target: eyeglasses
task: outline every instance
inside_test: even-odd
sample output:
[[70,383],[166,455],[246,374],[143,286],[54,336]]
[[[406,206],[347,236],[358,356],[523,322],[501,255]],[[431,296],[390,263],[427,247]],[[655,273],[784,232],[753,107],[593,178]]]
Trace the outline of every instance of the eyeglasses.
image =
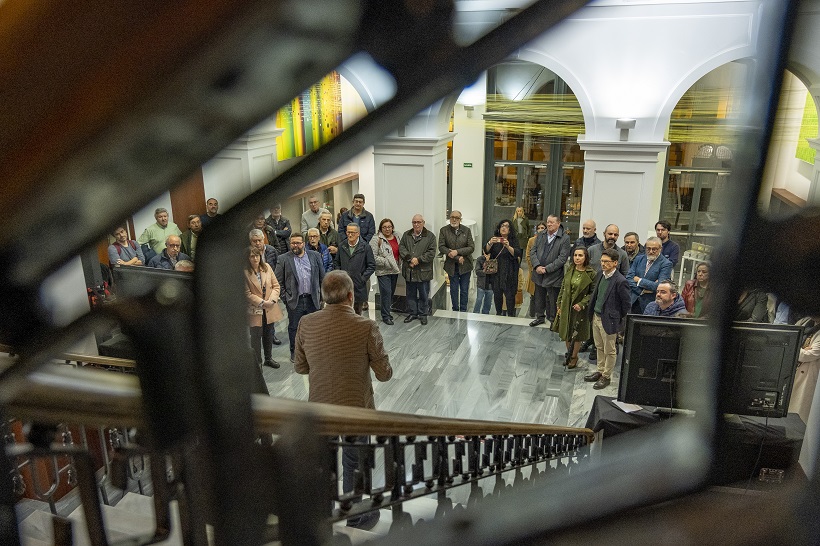
[[423,221],[413,221],[410,223],[415,224],[422,224],[425,222]]
[[459,220],[461,220],[462,217],[460,216],[450,216],[450,219]]
[[181,246],[181,244],[168,244],[165,246],[175,248],[180,248]]
[[610,260],[603,260],[603,259],[599,262],[603,265],[609,265],[615,263],[614,261]]
[[658,252],[660,251],[660,247],[658,247],[646,246],[645,248],[647,252]]

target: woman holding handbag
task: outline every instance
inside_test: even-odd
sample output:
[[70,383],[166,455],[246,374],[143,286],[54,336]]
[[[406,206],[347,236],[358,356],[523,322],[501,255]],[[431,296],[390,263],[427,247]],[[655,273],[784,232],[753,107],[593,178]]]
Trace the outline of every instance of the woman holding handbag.
[[255,360],[258,365],[263,363],[260,355],[260,343],[264,358],[264,365],[274,368],[281,367],[272,357],[272,349],[274,326],[275,322],[283,318],[283,314],[279,305],[280,286],[272,269],[263,261],[261,253],[256,247],[247,247],[246,252],[247,265],[245,271],[248,325],[250,330],[251,344]]
[[572,263],[566,269],[557,300],[557,316],[551,327],[567,345],[567,369],[573,369],[577,367],[579,349],[582,341],[590,338],[590,322],[586,308],[589,302],[593,290],[596,273],[589,263],[589,254],[585,246],[579,246],[572,253]]
[[486,243],[484,250],[491,256],[485,263],[485,271],[490,278],[494,297],[494,301],[497,315],[504,314],[503,305],[506,298],[506,316],[515,316],[516,312],[515,303],[515,297],[518,287],[518,271],[523,252],[516,237],[512,233],[510,221],[505,219],[499,223],[492,238]]
[[382,321],[388,325],[394,325],[391,309],[401,262],[399,250],[399,240],[394,234],[394,226],[392,220],[385,218],[380,222],[377,235],[371,238],[370,244],[372,248],[376,265],[375,273],[378,283],[380,298],[380,306]]

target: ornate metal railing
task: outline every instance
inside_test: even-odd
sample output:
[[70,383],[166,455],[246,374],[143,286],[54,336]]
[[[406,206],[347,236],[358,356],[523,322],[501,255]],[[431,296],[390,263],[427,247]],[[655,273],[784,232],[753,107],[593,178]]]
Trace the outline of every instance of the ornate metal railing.
[[[254,401],[255,426],[263,445],[261,455],[273,459],[267,474],[258,480],[273,486],[248,492],[249,496],[263,492],[258,500],[285,525],[273,524],[266,530],[266,539],[284,538],[288,533],[321,541],[329,535],[331,523],[383,508],[392,508],[395,528],[408,526],[408,518],[403,515],[402,503],[424,496],[437,495],[443,513],[454,507],[446,495],[448,489],[472,484],[471,498],[478,496],[477,482],[514,471],[517,482],[531,481],[549,474],[562,474],[585,461],[593,433],[586,429],[425,417],[258,397]],[[40,438],[62,434],[61,438],[45,445],[15,444],[6,446],[8,456],[31,464],[39,458],[56,462],[58,457],[69,457],[67,466],[54,474],[53,490],[61,473],[72,472],[79,487],[94,487],[95,491],[80,492],[93,544],[106,544],[105,528],[97,498],[107,505],[106,482],[123,490],[130,479],[138,481],[141,493],[144,465],[149,461],[158,525],[155,533],[135,540],[146,541],[168,536],[170,501],[178,500],[186,543],[200,543],[205,535],[204,519],[194,514],[202,500],[191,497],[203,478],[183,469],[196,466],[198,448],[195,438],[174,452],[153,452],[133,440],[145,426],[138,385],[134,376],[56,366],[31,378],[8,408],[13,416],[37,423]],[[95,480],[87,443],[67,441],[65,421],[103,427],[103,422],[121,422],[123,427],[109,429],[104,469]],[[343,449],[357,451],[358,461],[353,487],[346,491],[337,486]],[[37,496],[49,498],[50,490]],[[293,496],[297,490],[311,493]],[[367,495],[363,502],[353,501]]]

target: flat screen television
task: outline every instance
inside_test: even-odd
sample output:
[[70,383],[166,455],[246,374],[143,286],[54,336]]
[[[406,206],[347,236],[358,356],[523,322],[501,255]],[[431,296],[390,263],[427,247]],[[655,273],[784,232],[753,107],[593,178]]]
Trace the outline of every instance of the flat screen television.
[[[699,329],[709,328],[709,324],[702,320],[634,315],[628,315],[626,324],[623,363],[618,394],[619,401],[636,404],[675,409],[696,409],[680,401],[680,392],[687,386],[696,388],[704,381],[706,358],[699,357],[702,353],[690,346],[684,351],[684,340],[690,339],[697,344]],[[742,415],[781,417],[786,416],[803,328],[794,326],[739,322],[733,324],[729,344],[730,359],[725,363],[729,379],[727,391],[720,394],[727,412]]]
[[113,293],[119,296],[136,297],[149,293],[158,287],[160,283],[169,280],[176,280],[180,281],[191,290],[193,290],[193,273],[162,269],[158,268],[135,266],[113,266],[111,270],[113,282],[112,287]]

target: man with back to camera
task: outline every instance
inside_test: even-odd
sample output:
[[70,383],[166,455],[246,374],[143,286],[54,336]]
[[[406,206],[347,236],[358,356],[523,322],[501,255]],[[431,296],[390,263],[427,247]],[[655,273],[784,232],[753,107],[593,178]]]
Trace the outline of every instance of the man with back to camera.
[[319,206],[319,201],[316,195],[311,195],[308,199],[308,210],[304,211],[301,217],[301,231],[304,237],[307,237],[307,232],[310,228],[314,228],[318,227],[320,216],[322,212],[329,212],[327,209]]
[[623,250],[625,251],[628,258],[628,263],[630,267],[634,260],[639,254],[643,254],[645,251],[644,245],[640,244],[638,234],[634,232],[629,232],[624,236],[623,245]]
[[[392,378],[392,369],[377,323],[365,317],[359,316],[354,310],[354,287],[352,279],[345,271],[336,270],[325,275],[321,288],[325,307],[320,311],[304,317],[300,322],[296,335],[296,347],[294,355],[294,371],[309,376],[309,401],[353,407],[375,409],[370,369],[379,382],[386,382]],[[343,477],[343,492],[348,493],[354,490],[355,483],[355,472],[358,467],[358,451],[354,448],[345,448],[342,455]],[[347,526],[370,529],[378,519],[380,514],[377,510],[348,520]],[[344,332],[344,341],[333,345],[333,354],[328,353],[328,332]],[[366,441],[366,437],[359,437],[360,442]]]
[[181,238],[175,235],[169,235],[165,242],[165,247],[163,251],[152,258],[147,265],[151,267],[169,270],[174,270],[178,261],[186,260],[190,260],[190,257],[181,252]]
[[654,300],[659,280],[671,278],[672,270],[672,263],[661,254],[662,243],[658,237],[652,237],[647,240],[645,247],[645,253],[638,255],[631,265],[627,277],[627,281],[630,287],[632,304],[632,313],[643,314],[645,307]]
[[365,242],[360,235],[359,226],[354,223],[349,223],[346,228],[346,240],[334,257],[334,270],[339,269],[347,272],[353,281],[355,290],[354,311],[361,316],[364,304],[367,300],[369,292],[369,280],[376,267],[373,251],[369,244]]
[[557,305],[557,298],[564,275],[563,268],[570,254],[570,242],[557,216],[549,215],[546,222],[547,230],[537,234],[535,241],[530,252],[530,259],[533,268],[532,279],[535,286],[534,302],[536,318],[528,324],[532,327],[545,323],[545,319],[551,322],[555,320]]
[[218,214],[219,204],[217,199],[212,197],[206,201],[206,213],[201,215],[200,214],[200,219],[203,230],[208,224],[221,215]]
[[320,253],[310,250],[306,250],[304,239],[300,233],[293,233],[290,238],[290,252],[280,255],[277,259],[275,274],[280,285],[280,299],[285,302],[288,315],[288,333],[290,345],[291,362],[294,362],[295,339],[298,326],[302,318],[306,315],[316,311],[320,308],[321,296],[320,289],[325,273]]
[[669,260],[672,264],[673,270],[679,260],[680,248],[678,244],[670,238],[671,224],[665,220],[659,220],[655,225],[656,236],[661,240],[662,246],[661,254]]
[[188,230],[181,235],[182,247],[181,251],[191,257],[191,260],[195,260],[196,248],[199,236],[202,230],[200,215],[193,214],[188,216]]
[[595,285],[588,308],[591,319],[592,333],[597,353],[597,371],[583,377],[586,382],[594,382],[593,388],[599,390],[609,386],[617,357],[616,341],[619,333],[622,329],[623,320],[629,312],[631,307],[629,287],[625,277],[620,273],[618,263],[622,256],[614,249],[609,248],[603,250],[599,260],[600,270],[597,275]]
[[680,295],[676,283],[669,279],[658,282],[655,300],[647,305],[643,314],[653,316],[675,316],[687,313],[684,300]]
[[439,230],[439,252],[445,256],[444,269],[450,279],[450,290],[452,311],[467,312],[469,286],[473,267],[472,255],[474,251],[474,241],[470,228],[461,225],[462,215],[460,211],[453,210],[450,215],[450,222]]
[[160,254],[165,248],[165,241],[169,235],[173,235],[178,236],[182,233],[175,223],[169,221],[169,215],[167,209],[161,207],[156,209],[154,215],[156,222],[145,229],[136,242],[143,244],[147,244],[156,254]]
[[139,266],[144,265],[145,259],[140,245],[133,240],[128,240],[128,234],[124,226],[119,226],[111,233],[115,240],[108,248],[108,252],[109,262],[111,266],[118,265]]

